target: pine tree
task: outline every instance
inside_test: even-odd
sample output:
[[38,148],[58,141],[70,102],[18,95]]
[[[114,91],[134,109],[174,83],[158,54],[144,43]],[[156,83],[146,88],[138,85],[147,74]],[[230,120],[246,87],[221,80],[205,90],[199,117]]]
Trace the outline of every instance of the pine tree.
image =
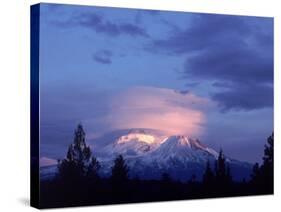
[[91,156],[91,152],[90,147],[86,145],[85,140],[85,135],[86,135],[83,128],[81,124],[78,124],[76,131],[75,129],[74,137],[74,141],[72,145],[71,143],[70,150],[73,158],[79,163],[86,163],[90,161]]
[[93,155],[90,163],[88,167],[88,171],[87,176],[92,180],[98,180],[99,178],[99,173],[98,175],[99,170],[101,167],[101,166],[98,160],[97,160]]
[[226,163],[226,160],[222,150],[220,150],[218,158],[215,165],[215,180],[217,188],[218,191],[220,195],[224,195],[229,191],[232,184],[232,178],[230,170],[230,166]]
[[221,183],[225,181],[226,177],[226,170],[225,159],[222,149],[221,149],[219,153],[219,155],[217,160],[216,171],[215,169],[216,173],[216,177],[217,181]]
[[114,164],[112,168],[112,174],[111,179],[114,185],[115,184],[121,184],[127,181],[128,179],[128,172],[129,170],[122,155],[120,155],[114,160]]
[[253,167],[252,173],[251,175],[251,179],[252,189],[257,192],[261,194],[271,194],[273,193],[274,169],[274,135],[272,132],[272,135],[268,137],[267,142],[267,143],[264,148],[264,151],[263,162],[260,166],[257,162]]
[[260,176],[260,168],[258,163],[254,163],[256,164],[253,166],[251,177],[252,181],[258,181],[258,179]]
[[268,193],[273,193],[273,189],[274,173],[274,150],[273,152],[274,146],[274,135],[272,132],[272,135],[268,137],[267,142],[267,143],[265,146],[263,159],[263,163],[260,168],[260,177],[262,182],[259,183],[264,186],[262,187],[263,192]]
[[267,142],[268,144],[265,145],[263,161],[263,164],[261,168],[262,168],[267,172],[268,176],[269,177],[273,177],[273,165],[274,153],[273,149],[274,141],[274,136],[272,132],[272,135],[268,137]]
[[206,167],[203,177],[203,184],[208,187],[212,187],[211,186],[214,182],[214,174],[211,168],[210,163],[211,162],[207,161]]
[[75,180],[81,180],[81,178],[85,176],[89,173],[89,169],[97,169],[98,167],[96,159],[92,157],[92,153],[90,147],[86,145],[85,138],[86,135],[82,126],[80,123],[74,133],[74,139],[73,143],[69,146],[67,153],[66,158],[61,161],[58,163],[59,177],[63,178],[63,179],[72,181]]

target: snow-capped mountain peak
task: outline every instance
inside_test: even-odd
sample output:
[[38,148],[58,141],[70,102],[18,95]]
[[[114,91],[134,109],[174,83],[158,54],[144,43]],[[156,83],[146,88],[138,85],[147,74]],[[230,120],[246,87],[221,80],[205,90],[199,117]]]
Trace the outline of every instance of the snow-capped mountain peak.
[[171,144],[171,145],[184,146],[191,148],[201,147],[201,144],[200,146],[199,141],[193,140],[187,137],[188,136],[180,135],[173,135],[175,136],[170,136],[165,139],[162,143],[163,143],[167,142]]
[[[130,176],[133,177],[137,176],[143,179],[160,179],[163,172],[165,172],[170,174],[174,179],[185,180],[195,174],[200,178],[203,174],[208,161],[212,166],[218,157],[218,153],[215,150],[204,145],[197,139],[194,139],[184,135],[168,135],[163,132],[150,129],[132,129],[122,133],[114,137],[103,146],[102,146],[93,153],[97,155],[102,167],[102,175],[109,176],[111,171],[112,164],[116,156],[121,154],[125,159],[130,171]],[[247,177],[251,168],[249,164],[233,160],[226,157],[226,161],[231,167],[234,174],[237,173],[237,177]],[[45,169],[42,168],[42,174],[47,176]]]
[[134,141],[137,142],[143,142],[149,144],[153,144],[155,142],[155,138],[154,136],[142,133],[130,133],[130,134],[122,136],[117,140],[117,144],[121,144]]
[[162,143],[164,144],[162,145],[171,146],[169,147],[173,146],[185,148],[189,148],[195,150],[206,150],[207,148],[205,145],[201,144],[199,140],[195,139],[192,139],[186,136],[182,135],[173,135],[175,136],[170,136],[165,138]]
[[134,157],[149,153],[150,152],[156,149],[160,145],[162,140],[163,140],[163,136],[161,136],[151,132],[143,130],[133,129],[118,138],[113,142],[103,148],[102,152],[113,157],[119,154],[121,154],[126,157]]
[[172,136],[166,137],[158,148],[154,151],[150,153],[150,159],[157,162],[166,164],[170,161],[178,161],[178,163],[186,164],[189,163],[199,163],[205,165],[207,161],[213,161],[217,159],[218,155],[216,151],[201,144],[199,140],[193,139],[183,135],[176,135]]
[[199,140],[190,138],[184,135],[174,135],[170,136],[164,135],[158,135],[154,133],[145,130],[133,129],[118,138],[112,143],[106,146],[102,151],[108,155],[114,156],[120,154],[121,154],[125,157],[138,157],[144,155],[153,158],[157,157],[164,158],[168,158],[173,155],[179,157],[190,158],[191,155],[194,159],[198,157],[202,159],[202,154],[208,157],[217,158],[218,153],[214,150],[205,146],[206,145],[201,144]]

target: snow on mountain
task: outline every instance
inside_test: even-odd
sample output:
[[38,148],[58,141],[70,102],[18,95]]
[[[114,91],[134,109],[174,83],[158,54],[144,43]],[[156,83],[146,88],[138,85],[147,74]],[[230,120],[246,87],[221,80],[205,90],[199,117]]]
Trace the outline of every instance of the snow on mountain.
[[206,162],[211,159],[215,159],[218,157],[218,153],[216,151],[206,147],[199,142],[199,140],[197,140],[191,139],[186,136],[172,136],[165,138],[162,145],[153,153],[152,157],[158,159],[156,160],[160,160],[164,161],[171,158],[179,158],[186,162],[190,161],[197,162]]
[[[109,176],[113,165],[113,161],[116,156],[121,154],[125,158],[126,162],[129,167],[131,177],[138,177],[142,179],[160,179],[163,173],[169,173],[172,178],[179,180],[185,181],[193,175],[197,175],[197,179],[201,179],[207,163],[209,161],[212,167],[213,166],[219,154],[214,150],[202,144],[199,140],[190,138],[186,136],[180,135],[167,136],[162,132],[144,129],[132,129],[122,133],[122,134],[113,138],[111,142],[107,141],[106,145],[99,148],[94,149],[94,153],[98,158],[102,166],[101,173],[104,176]],[[234,180],[248,179],[252,166],[248,163],[242,162],[228,158],[225,158],[231,169]]]
[[147,163],[154,162],[165,164],[169,160],[174,159],[172,160],[179,159],[182,163],[191,162],[198,162],[205,163],[209,160],[214,160],[218,158],[218,153],[214,150],[205,146],[198,141],[200,140],[196,140],[186,137],[188,136],[156,136],[152,134],[149,134],[144,131],[140,132],[130,132],[127,134],[120,137],[114,142],[106,146],[101,150],[106,156],[107,160],[109,155],[113,157],[120,154],[125,158],[129,160],[147,161]]
[[155,132],[146,132],[145,130],[133,129],[134,130],[130,130],[127,134],[121,136],[114,141],[114,142],[107,145],[99,150],[99,153],[103,155],[107,158],[111,158],[116,156],[117,155],[121,154],[125,157],[133,157],[140,156],[144,154],[147,154],[155,150],[160,146],[163,141],[164,136],[158,133],[157,135]]
[[[108,145],[103,149],[104,155],[112,155],[111,159],[105,158],[107,159],[100,158],[101,163],[104,168],[102,173],[109,176],[112,165],[113,158],[117,155],[122,154],[126,161],[130,169],[130,173],[131,177],[137,177],[145,179],[160,179],[163,173],[169,173],[174,179],[183,180],[189,179],[192,175],[196,175],[198,179],[201,179],[207,163],[209,161],[212,167],[218,157],[218,152],[202,144],[198,139],[194,139],[181,135],[168,136],[164,135],[159,136],[144,130],[140,131],[132,131],[120,137],[114,142]],[[226,158],[226,160],[233,171],[234,179],[239,180],[244,178],[248,179],[251,168],[250,164]]]

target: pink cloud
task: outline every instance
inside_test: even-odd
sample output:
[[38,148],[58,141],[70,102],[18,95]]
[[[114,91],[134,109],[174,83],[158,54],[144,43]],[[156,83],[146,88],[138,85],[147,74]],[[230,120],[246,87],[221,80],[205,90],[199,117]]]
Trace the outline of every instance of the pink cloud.
[[57,164],[57,161],[53,159],[45,157],[41,157],[39,163],[40,161],[40,167],[48,166]]
[[184,95],[174,91],[174,90],[165,88],[145,87],[133,87],[125,91],[121,92],[112,99],[111,104],[111,110],[106,119],[109,125],[113,128],[121,129],[134,128],[148,128],[161,130],[169,134],[182,134],[190,136],[197,136],[203,132],[203,125],[206,120],[203,110],[210,104],[209,100],[190,93]]

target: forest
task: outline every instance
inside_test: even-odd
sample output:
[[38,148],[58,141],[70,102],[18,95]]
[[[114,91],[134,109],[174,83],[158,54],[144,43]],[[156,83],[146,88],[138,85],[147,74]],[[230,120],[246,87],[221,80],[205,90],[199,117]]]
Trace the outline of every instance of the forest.
[[67,153],[66,158],[58,162],[58,173],[54,179],[40,182],[40,208],[79,206],[94,205],[148,202],[157,201],[164,201],[193,199],[240,196],[273,194],[273,186],[274,137],[273,133],[267,139],[264,149],[264,153],[261,164],[257,163],[253,166],[251,177],[250,179],[239,182],[232,180],[231,171],[221,150],[213,168],[209,162],[207,162],[202,181],[198,181],[195,176],[183,182],[172,179],[168,173],[162,173],[162,178],[158,180],[146,180],[129,177],[130,170],[126,163],[126,159],[121,155],[117,156],[111,169],[111,174],[108,178],[100,176],[99,171],[101,167],[100,163],[96,157],[92,154],[90,147],[86,145],[84,132],[82,126],[78,126],[74,138],[74,143],[69,146]]

